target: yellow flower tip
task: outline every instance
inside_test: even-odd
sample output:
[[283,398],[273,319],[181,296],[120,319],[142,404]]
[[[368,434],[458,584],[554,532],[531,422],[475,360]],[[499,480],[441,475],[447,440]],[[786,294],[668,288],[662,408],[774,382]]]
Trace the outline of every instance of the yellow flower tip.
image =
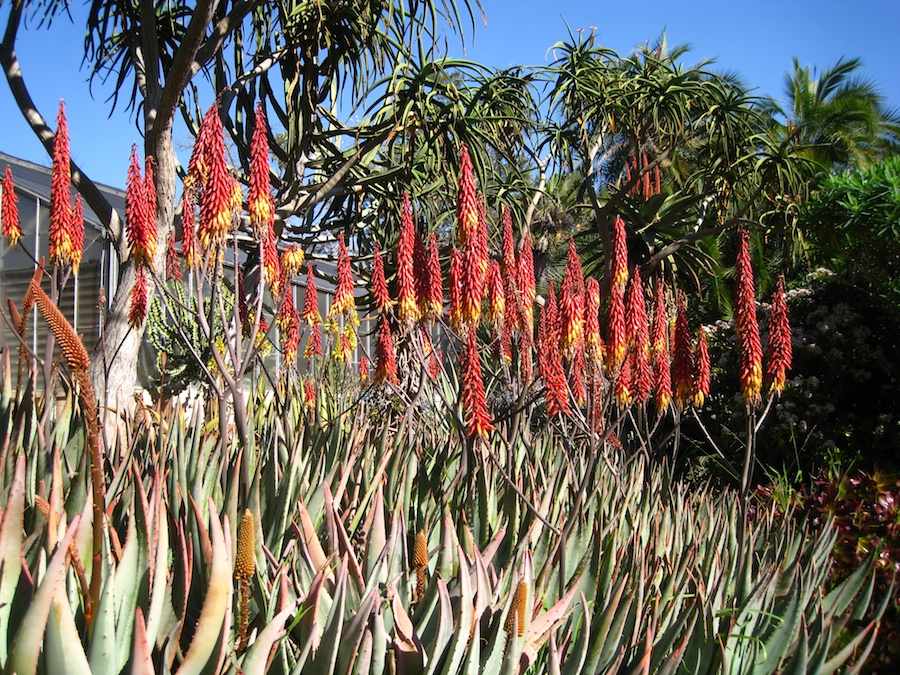
[[237,537],[237,552],[235,562],[235,577],[239,579],[245,579],[251,577],[255,571],[254,519],[250,509],[245,509],[239,525]]

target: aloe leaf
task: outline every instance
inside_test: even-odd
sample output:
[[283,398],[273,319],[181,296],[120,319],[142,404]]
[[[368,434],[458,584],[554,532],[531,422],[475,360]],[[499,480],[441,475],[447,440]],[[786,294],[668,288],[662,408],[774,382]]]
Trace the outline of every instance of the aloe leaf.
[[424,666],[424,651],[416,632],[413,623],[400,600],[400,596],[395,585],[391,585],[391,609],[393,618],[394,636],[393,644],[395,657],[398,665],[398,669],[402,668],[404,672],[419,672]]
[[149,551],[146,530],[146,521],[138,528],[133,517],[129,522],[128,532],[122,558],[116,568],[114,592],[116,612],[115,617],[115,648],[116,652],[115,673],[120,672],[126,665],[132,640],[133,626],[138,599],[142,591],[146,592]]
[[430,649],[427,650],[428,658],[428,668],[427,673],[430,675],[436,672],[436,669],[453,634],[453,621],[451,600],[444,579],[438,578],[436,583],[439,601],[439,607],[437,629]]
[[303,538],[303,542],[309,554],[310,561],[315,571],[327,568],[328,558],[320,542],[314,525],[307,510],[301,502],[297,507],[297,514],[300,521],[300,525]]
[[[25,460],[22,454],[16,464],[13,481],[0,525],[0,625],[9,627],[10,623],[10,613],[14,596],[18,587],[22,564],[22,537],[24,513]],[[0,664],[6,664],[9,646],[7,642],[12,632],[5,629],[0,636]]]
[[206,666],[214,652],[222,627],[225,622],[232,590],[232,570],[231,555],[226,543],[222,525],[218,519],[218,514],[211,499],[209,503],[212,559],[206,595],[194,635],[183,662],[177,671],[178,675],[199,675]]
[[[570,649],[565,662],[562,666],[561,672],[567,675],[576,675],[582,672],[587,658],[591,637],[591,614],[589,610],[586,598],[583,592],[579,591],[581,606],[581,617],[582,625],[576,628],[577,634],[574,646]],[[553,634],[551,631],[550,637],[553,641]]]
[[160,627],[166,599],[168,595],[166,591],[166,579],[168,575],[168,561],[169,539],[168,519],[164,500],[160,500],[156,516],[153,523],[153,534],[155,541],[156,556],[153,562],[151,595],[146,620],[146,630],[147,640],[150,645],[155,644]]
[[110,565],[106,571],[99,603],[95,610],[94,624],[89,647],[88,654],[92,672],[98,675],[118,673],[117,668],[115,610],[115,592],[116,568]]
[[[861,631],[856,635],[839,651],[826,661],[822,668],[819,672],[825,675],[833,673],[839,668],[846,663],[849,658],[858,652],[860,646],[867,637],[870,637],[874,640],[877,621],[872,621]],[[871,641],[865,652],[871,649]]]
[[[348,674],[352,672],[354,665],[360,658],[360,646],[363,642],[369,620],[373,612],[378,597],[375,592],[369,592],[350,621],[344,629],[340,640],[341,646],[338,655],[336,672]],[[371,660],[371,646],[370,644],[368,659]]]
[[384,673],[386,665],[387,653],[389,641],[389,636],[385,627],[384,616],[382,612],[381,605],[377,604],[374,611],[372,622],[372,665],[370,673]]
[[285,635],[285,624],[297,608],[297,603],[293,603],[273,617],[256,637],[253,643],[248,649],[241,664],[241,669],[245,675],[262,675],[265,670],[273,645]]
[[132,666],[131,671],[131,675],[154,675],[155,672],[151,656],[151,646],[152,642],[148,639],[143,613],[139,607],[135,612],[133,643],[131,655],[131,662]]
[[75,515],[64,537],[57,547],[47,566],[45,573],[19,626],[11,645],[5,669],[7,673],[19,675],[33,675],[36,671],[44,634],[56,589],[64,571],[69,547],[81,517]]
[[48,673],[66,673],[70,675],[93,675],[87,658],[85,654],[77,627],[63,587],[59,586],[56,590],[48,619],[46,633],[43,648],[43,659]]
[[341,635],[344,619],[344,610],[347,591],[349,561],[343,557],[340,570],[335,582],[335,588],[333,601],[329,615],[326,621],[320,644],[312,663],[312,673],[333,673],[337,662],[338,654],[341,644]]
[[457,543],[457,549],[460,562],[458,573],[459,581],[459,605],[460,609],[459,618],[454,631],[449,651],[449,656],[445,661],[441,673],[445,675],[454,675],[458,672],[470,640],[470,635],[474,629],[474,610],[475,596],[472,586],[468,567],[464,562],[465,555],[461,546]]
[[[382,558],[387,541],[387,536],[384,510],[383,491],[380,485],[375,493],[371,508],[372,517],[368,527],[366,542],[365,574],[368,579],[372,581],[377,562]],[[386,568],[382,565],[377,576],[377,581],[384,584],[387,580]]]

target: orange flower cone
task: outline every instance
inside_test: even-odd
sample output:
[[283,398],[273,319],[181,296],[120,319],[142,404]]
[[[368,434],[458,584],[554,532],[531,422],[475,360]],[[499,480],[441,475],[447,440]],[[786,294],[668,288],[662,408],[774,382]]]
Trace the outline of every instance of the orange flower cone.
[[208,164],[205,180],[198,181],[198,185],[202,185],[200,196],[200,216],[197,230],[197,234],[202,250],[206,252],[223,245],[230,229],[234,212],[235,190],[235,183],[228,171],[225,159],[224,133],[215,103],[203,119],[203,126],[209,125],[209,130],[201,131],[206,143],[204,162]]
[[128,317],[130,326],[138,331],[141,328],[147,315],[149,304],[149,283],[146,268],[142,267],[137,267],[135,284],[132,292],[130,308]]
[[201,259],[198,249],[198,244],[195,227],[195,214],[194,205],[191,200],[189,195],[185,193],[182,204],[182,239],[181,254],[184,259],[186,268],[189,270],[197,269],[201,263]]
[[429,238],[426,267],[427,285],[427,290],[425,302],[425,318],[435,320],[441,317],[443,310],[443,294],[441,269],[436,235],[432,233]]
[[644,403],[648,400],[652,387],[652,381],[649,332],[645,299],[639,267],[636,266],[626,292],[626,332],[628,343],[632,346],[631,359],[631,390],[635,399],[639,403]]
[[784,276],[780,275],[778,280],[771,307],[771,313],[769,323],[769,333],[766,357],[766,379],[769,387],[769,391],[779,395],[783,392],[786,378],[786,371],[791,368],[792,353],[791,330],[788,315],[788,310],[785,298]]
[[693,367],[694,367],[693,376],[693,403],[695,407],[699,408],[703,406],[709,394],[711,381],[711,366],[705,329],[701,325],[694,354]]
[[599,319],[600,305],[600,289],[599,282],[593,278],[586,280],[584,299],[584,347],[586,363],[591,373],[599,373],[605,358],[605,348],[600,333]]
[[611,289],[608,311],[607,330],[607,376],[610,380],[615,378],[625,359],[627,344],[627,334],[624,299],[625,287],[614,285]]
[[749,232],[743,228],[739,234],[739,242],[735,273],[736,285],[735,322],[740,354],[740,382],[744,403],[748,406],[757,406],[761,401],[762,375],[762,352],[755,300],[755,286],[749,250]]
[[612,289],[618,287],[624,290],[628,280],[628,269],[627,240],[625,224],[624,220],[618,215],[614,222],[612,237],[611,282]]
[[270,182],[269,153],[267,138],[267,124],[261,101],[256,107],[254,128],[251,143],[250,171],[248,197],[248,211],[250,219],[250,224],[257,241],[263,242],[268,236],[273,227],[275,214]]
[[376,367],[374,379],[375,383],[378,384],[387,382],[393,384],[398,383],[396,357],[393,342],[392,332],[387,317],[383,315],[379,321],[379,338],[376,353]]
[[170,280],[180,282],[182,279],[182,271],[179,258],[179,254],[176,245],[176,236],[173,228],[169,233],[167,237],[166,266],[166,277]]
[[373,255],[373,260],[371,282],[374,303],[377,310],[381,313],[386,313],[392,306],[384,270],[384,266],[381,254],[378,246],[376,243]]
[[486,319],[493,329],[495,334],[499,334],[502,329],[506,309],[505,302],[505,294],[501,277],[500,264],[496,261],[492,261],[488,268],[487,282],[488,288],[488,298]]
[[651,344],[653,391],[656,403],[657,414],[661,414],[669,407],[672,398],[670,358],[667,337],[669,324],[665,298],[665,289],[662,281],[658,279],[655,297]]
[[8,165],[5,169],[4,178],[2,182],[2,195],[0,195],[0,223],[2,223],[2,235],[7,241],[9,248],[15,247],[22,235],[17,205],[18,199],[15,193],[12,171]]
[[57,120],[57,131],[55,135],[51,178],[50,219],[48,237],[49,258],[50,264],[63,266],[69,265],[77,272],[77,262],[80,262],[84,244],[83,237],[83,227],[80,237],[73,219],[71,204],[71,171],[69,141],[64,102],[61,100]]
[[416,236],[409,194],[404,191],[401,215],[401,227],[397,253],[397,288],[398,292],[397,311],[397,316],[403,329],[408,330],[421,318],[418,302],[414,257]]
[[486,401],[485,391],[478,351],[476,334],[476,330],[470,330],[468,336],[466,348],[463,354],[462,373],[462,395],[465,423],[468,435],[472,436],[478,435],[486,438],[488,431],[495,429],[490,420],[490,416]]
[[457,207],[457,230],[458,244],[462,249],[477,233],[479,225],[478,220],[478,207],[473,168],[467,145],[465,142],[461,144],[459,165],[459,181]]
[[570,238],[566,271],[561,288],[560,301],[562,324],[560,340],[560,348],[564,356],[571,359],[582,349],[584,336],[584,277],[574,240]]
[[151,158],[147,158],[146,166],[147,172],[146,179],[142,177],[137,152],[137,147],[133,144],[126,185],[126,233],[135,265],[145,267],[152,267],[157,247],[156,210],[155,187],[153,181]]
[[551,280],[548,292],[547,301],[542,311],[539,329],[538,346],[538,368],[545,387],[545,395],[548,415],[553,416],[560,413],[569,414],[568,393],[566,380],[559,349],[560,321],[553,282]]

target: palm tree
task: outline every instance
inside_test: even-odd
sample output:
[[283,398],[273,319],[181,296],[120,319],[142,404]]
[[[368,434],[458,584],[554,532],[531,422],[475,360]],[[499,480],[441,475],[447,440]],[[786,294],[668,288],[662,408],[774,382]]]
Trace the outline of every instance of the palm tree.
[[776,137],[786,140],[799,147],[825,171],[855,166],[863,168],[898,151],[900,147],[900,111],[886,109],[883,98],[873,82],[855,75],[862,64],[859,59],[839,59],[835,65],[819,73],[814,69],[801,66],[795,57],[792,71],[785,75],[785,99],[784,106],[773,100],[766,106],[770,118],[770,129]]

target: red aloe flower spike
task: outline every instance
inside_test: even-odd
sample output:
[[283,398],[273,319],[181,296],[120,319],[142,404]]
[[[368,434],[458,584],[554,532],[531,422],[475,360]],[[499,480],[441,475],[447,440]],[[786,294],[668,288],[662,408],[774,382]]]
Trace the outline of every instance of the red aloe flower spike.
[[672,397],[670,359],[667,338],[669,321],[666,308],[665,295],[665,289],[662,280],[658,280],[654,306],[653,328],[651,342],[653,389],[658,414],[662,414],[669,406]]
[[614,384],[614,395],[618,404],[622,408],[627,407],[633,400],[632,385],[633,387],[632,368],[632,364],[633,358],[630,354],[623,362],[616,376]]
[[[203,124],[209,126],[205,160],[208,164],[208,176],[203,186],[200,196],[200,217],[197,232],[202,251],[206,252],[223,244],[231,225],[235,202],[234,181],[227,169],[225,158],[225,149],[222,125],[217,111],[204,117]],[[215,103],[212,108],[218,108]]]
[[11,169],[8,165],[5,169],[4,178],[2,182],[2,200],[0,200],[0,222],[2,222],[2,236],[7,239],[8,245],[11,248],[15,247],[22,235],[17,206],[18,199],[15,193],[13,178]]
[[652,386],[649,331],[644,293],[639,269],[636,265],[626,293],[626,333],[633,350],[632,375],[631,391],[637,403],[645,403],[649,397]]
[[414,241],[414,256],[413,254],[416,296],[419,318],[424,318],[426,314],[426,310],[428,294],[428,284],[429,280],[427,256],[423,238],[420,232],[416,229]]
[[560,322],[553,281],[551,281],[548,291],[547,301],[542,311],[539,329],[538,352],[538,366],[540,374],[545,386],[545,393],[548,415],[553,416],[559,413],[570,414],[566,380],[559,348]]
[[[303,263],[305,259],[305,255],[302,249],[296,243],[291,243],[284,251],[281,258],[281,269],[286,279],[290,279],[301,273]],[[274,231],[272,239],[274,243]]]
[[338,237],[339,250],[337,268],[337,284],[333,301],[328,313],[328,319],[333,322],[342,315],[355,325],[359,325],[355,310],[353,274],[350,259],[344,239],[343,232]]
[[[282,329],[284,337],[282,346],[286,365],[290,368],[295,367],[300,339],[301,321],[299,313],[296,309],[291,299],[289,309],[286,313],[283,308],[288,302],[283,303],[282,315],[286,315],[282,320],[286,326]],[[285,294],[286,299],[293,297],[290,291]],[[262,325],[259,330],[262,332]]]
[[612,288],[621,287],[624,291],[628,278],[628,269],[627,240],[625,224],[624,220],[618,215],[614,222],[612,237],[611,284]]
[[500,264],[496,261],[491,261],[488,270],[487,278],[488,292],[488,311],[486,316],[487,320],[491,325],[495,333],[500,333],[504,316],[506,310],[505,303],[505,296],[501,277]]
[[149,303],[149,281],[145,267],[137,267],[136,274],[136,280],[132,292],[131,302],[128,319],[131,327],[137,329],[141,328],[147,315]]
[[197,203],[201,192],[209,177],[212,136],[215,124],[212,119],[213,116],[218,117],[218,101],[204,114],[189,162],[187,175],[184,182],[185,186],[185,192],[189,195],[192,202]]
[[397,372],[397,366],[392,334],[389,321],[383,314],[379,321],[379,339],[376,351],[376,367],[374,380],[376,384],[387,382],[394,384],[398,383]]
[[463,142],[460,148],[458,196],[457,209],[457,238],[459,247],[464,248],[471,239],[476,236],[479,225],[478,220],[478,209],[472,162],[469,153],[467,144]]
[[263,241],[267,236],[274,223],[274,201],[271,195],[269,160],[269,152],[267,138],[267,124],[261,101],[256,107],[254,128],[251,143],[251,154],[248,199],[248,211],[250,219],[250,224],[257,241]]
[[574,240],[570,238],[566,271],[561,288],[560,300],[562,317],[561,348],[563,354],[570,359],[574,358],[576,352],[581,349],[584,335],[584,275]]
[[699,333],[695,350],[693,368],[693,405],[698,408],[703,407],[705,400],[709,395],[711,379],[711,372],[710,359],[705,329],[701,326]]
[[467,433],[471,436],[478,435],[486,438],[488,431],[493,429],[487,404],[481,366],[478,353],[476,333],[474,329],[469,331],[466,348],[463,355],[461,391]]
[[167,238],[166,267],[166,273],[167,279],[180,282],[182,279],[182,272],[179,258],[179,254],[176,245],[176,237],[174,228],[169,231]]
[[455,248],[451,250],[450,261],[450,278],[449,301],[449,319],[451,327],[460,334],[464,328],[462,312],[462,295],[463,291],[462,266],[462,256],[459,250]]
[[356,335],[350,322],[347,322],[339,335],[336,347],[333,353],[333,358],[344,363],[346,367],[350,367],[353,353],[355,349],[357,341]]
[[304,356],[306,359],[310,359],[315,356],[323,356],[321,325],[317,323],[312,326],[305,350],[304,351]]
[[284,270],[281,259],[278,253],[274,230],[270,229],[265,235],[260,245],[261,251],[263,277],[270,290],[273,298],[277,298],[281,295],[283,283],[290,283],[291,276],[287,275]]
[[608,312],[607,329],[607,375],[610,380],[614,379],[625,358],[627,343],[624,298],[625,286],[614,285],[611,289]]
[[520,330],[521,322],[521,317],[518,309],[519,303],[517,299],[517,279],[518,271],[515,256],[515,249],[512,226],[512,219],[509,209],[504,205],[501,218],[502,230],[502,247],[501,270],[504,283],[505,303],[508,310],[505,315],[506,330],[510,333]]
[[414,260],[415,240],[415,231],[409,194],[404,191],[401,215],[401,227],[397,252],[397,282],[398,294],[397,315],[403,329],[408,330],[414,323],[420,319],[416,285]]
[[153,182],[152,161],[148,156],[146,163],[146,178],[142,178],[136,148],[133,144],[130,163],[127,175],[126,194],[126,232],[135,266],[152,267],[157,245],[155,186]]
[[72,249],[70,262],[73,274],[77,274],[82,260],[84,244],[84,206],[80,195],[76,195],[71,214]]
[[425,307],[425,317],[433,320],[441,317],[443,310],[443,294],[441,269],[436,234],[430,233],[426,267],[427,281],[427,289]]
[[585,383],[587,376],[587,371],[584,344],[577,348],[573,357],[569,384],[572,394],[573,399],[578,406],[582,406],[586,403]]
[[57,119],[57,131],[55,135],[52,165],[50,206],[50,219],[48,236],[49,260],[52,265],[71,265],[73,251],[77,245],[72,230],[71,191],[70,193],[71,175],[69,140],[64,102],[60,101],[59,111]]
[[311,327],[319,324],[323,321],[318,308],[318,300],[314,270],[311,262],[309,262],[307,268],[307,282],[303,309],[301,315],[302,320]]
[[384,265],[378,245],[376,244],[374,250],[371,281],[373,297],[377,310],[381,313],[387,312],[392,306],[384,271]]
[[786,371],[791,368],[792,352],[791,330],[788,315],[788,310],[785,298],[785,287],[784,276],[780,274],[772,301],[769,325],[769,333],[766,357],[766,379],[769,385],[769,391],[779,395],[784,391]]
[[304,404],[307,409],[310,410],[314,409],[316,405],[316,391],[314,382],[310,379],[306,379],[304,385]]
[[192,270],[199,267],[200,263],[200,256],[196,246],[198,245],[194,223],[195,217],[194,206],[188,193],[185,192],[182,203],[182,242],[181,253],[185,261],[185,265],[188,270]]
[[[292,318],[292,314],[296,311],[293,294],[289,286],[287,291],[284,295],[281,305],[276,323],[280,331],[285,332],[289,329]],[[239,280],[243,278],[239,273],[236,275]],[[241,285],[241,295],[243,295],[242,283]],[[299,311],[298,316],[299,319]]]
[[366,356],[362,355],[359,360],[358,371],[360,383],[364,385],[368,383],[370,378],[370,370],[368,358]]
[[517,272],[518,294],[521,304],[520,310],[523,334],[527,334],[529,338],[533,335],[534,315],[534,304],[536,296],[536,288],[534,270],[533,250],[530,238],[527,234],[523,237],[522,250]]
[[741,229],[739,235],[739,244],[736,265],[736,293],[735,322],[740,354],[740,382],[744,401],[747,406],[757,406],[761,401],[762,375],[762,351],[757,317],[756,313],[754,279],[749,250],[749,230]]
[[600,290],[599,283],[595,278],[591,278],[586,281],[584,297],[584,342],[585,356],[590,373],[599,373],[605,358],[605,348],[600,333],[599,323],[600,301]]
[[685,298],[683,293],[678,290],[676,304],[676,317],[672,366],[674,385],[674,398],[676,406],[683,407],[692,403],[694,387],[693,382],[693,360],[689,327],[685,304]]

